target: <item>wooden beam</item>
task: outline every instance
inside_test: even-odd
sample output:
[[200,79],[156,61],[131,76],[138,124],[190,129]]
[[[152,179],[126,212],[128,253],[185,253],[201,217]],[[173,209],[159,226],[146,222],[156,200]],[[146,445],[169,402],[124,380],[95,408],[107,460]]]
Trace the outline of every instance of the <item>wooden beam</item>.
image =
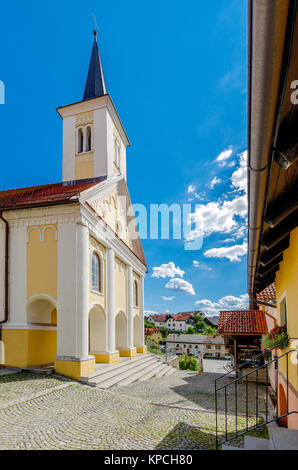
[[258,276],[259,274],[262,278],[274,268],[279,265],[279,263],[283,261],[283,255],[281,254],[270,263],[267,264],[263,269],[261,266],[258,270]]
[[265,289],[267,287],[274,282],[275,278],[275,273],[273,273],[273,274],[265,278],[262,278],[256,279],[256,293],[258,293]]
[[298,204],[298,194],[296,189],[295,194],[289,194],[287,200],[283,197],[282,201],[277,200],[274,204],[277,208],[273,211],[268,213],[264,219],[267,224],[272,228],[273,228],[281,222],[292,213],[297,210]]
[[267,276],[271,276],[271,275],[276,273],[279,269],[279,264],[275,265],[273,267],[262,274],[258,273],[258,276],[256,277],[266,278]]
[[269,250],[279,242],[295,228],[296,228],[297,224],[297,214],[298,213],[294,212],[269,232],[269,235],[262,241],[262,245],[265,250]]
[[261,255],[259,263],[263,267],[270,263],[276,258],[285,250],[289,247],[289,242],[290,238],[288,234],[286,237],[285,237],[278,243],[272,248],[270,250],[266,251]]

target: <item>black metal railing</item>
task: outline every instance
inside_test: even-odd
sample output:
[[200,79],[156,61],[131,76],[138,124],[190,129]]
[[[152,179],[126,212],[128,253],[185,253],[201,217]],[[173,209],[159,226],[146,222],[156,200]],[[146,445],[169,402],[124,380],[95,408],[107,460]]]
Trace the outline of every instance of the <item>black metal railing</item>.
[[[298,359],[298,353],[297,349],[290,349],[278,356],[277,356],[252,370],[222,385],[218,386],[219,381],[231,373],[224,374],[215,379],[215,400],[216,450],[222,444],[227,443],[252,431],[260,429],[270,423],[275,421],[279,421],[288,416],[297,413],[298,411],[294,410],[289,410],[289,382],[288,378],[289,364],[289,355],[296,352]],[[279,368],[279,361],[285,359],[286,373],[285,377],[286,387],[286,410],[281,411],[277,401],[277,407],[276,416],[270,417],[268,412],[270,379],[269,378],[268,367],[275,365],[274,371]],[[266,355],[274,349],[279,347],[297,338],[294,338],[285,340],[274,347],[264,352],[258,356],[242,365],[234,370],[236,374],[244,366],[251,365],[258,358]],[[219,438],[218,419],[219,414],[224,415],[223,438]],[[228,409],[228,392],[234,387],[234,409]],[[259,406],[260,396],[265,399],[265,410],[260,411]],[[253,412],[249,410],[249,393],[253,394]],[[235,417],[235,421],[231,423],[232,430],[229,429],[228,412]],[[243,430],[238,431],[238,418],[244,419],[245,425],[242,426]],[[223,402],[223,408],[221,411],[218,406],[220,394],[222,396]],[[241,391],[240,400],[242,400],[241,408],[239,407],[238,388],[241,384]],[[254,417],[256,422],[249,424]],[[265,386],[265,389],[260,390],[260,386]],[[265,396],[262,397],[262,391],[265,392]],[[252,387],[248,386],[251,381]],[[277,383],[275,389],[277,394]]]
[[[242,364],[238,366],[231,369],[231,370],[224,374],[216,378],[216,381],[226,377],[234,372],[235,372],[237,377],[237,372],[248,367],[250,365],[254,366],[253,365],[257,364],[257,360],[261,358],[262,357],[266,357],[266,355],[282,345],[291,341],[287,338],[278,344],[278,345],[264,351],[258,355],[248,360]],[[294,339],[298,339],[298,338],[291,338]]]

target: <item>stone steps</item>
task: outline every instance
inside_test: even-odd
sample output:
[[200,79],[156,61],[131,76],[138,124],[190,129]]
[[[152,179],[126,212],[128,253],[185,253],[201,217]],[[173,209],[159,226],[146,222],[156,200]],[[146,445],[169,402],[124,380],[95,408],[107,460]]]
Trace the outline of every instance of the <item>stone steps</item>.
[[176,371],[172,367],[165,364],[163,362],[157,355],[149,354],[148,355],[135,358],[135,359],[125,361],[113,366],[103,365],[98,367],[96,371],[81,378],[82,382],[94,387],[102,389],[107,389],[114,386],[125,386],[137,381],[145,381],[155,376],[161,377],[164,375],[169,375]]
[[109,388],[115,385],[119,385],[120,382],[128,377],[135,378],[133,381],[137,380],[135,377],[137,372],[141,371],[142,375],[146,373],[148,370],[150,371],[156,368],[157,361],[153,359],[151,360],[147,360],[146,362],[142,362],[134,366],[124,370],[118,373],[106,380],[102,380],[102,378],[94,379],[92,380],[97,380],[97,387],[105,389]]
[[137,381],[145,381],[141,379],[145,376],[149,376],[144,380],[147,380],[155,376],[157,368],[159,367],[158,365],[158,361],[155,362],[148,365],[148,363],[145,368],[139,369],[133,374],[132,374],[117,384],[117,386],[125,386]]
[[298,430],[291,429],[279,427],[276,423],[271,423],[268,427],[270,439],[266,439],[249,436],[245,436],[244,441],[244,448],[235,447],[232,445],[222,445],[222,450],[298,450]]
[[274,426],[270,426],[269,429],[270,439],[272,443],[272,449],[277,450],[298,450],[298,430],[291,429]]
[[163,364],[161,368],[157,374],[156,372],[156,376],[157,378],[161,377],[166,374],[167,371],[169,367],[167,364]]
[[133,360],[120,364],[120,366],[109,366],[108,369],[102,369],[104,370],[99,369],[97,375],[87,382],[90,385],[96,386],[100,384],[116,377],[120,380],[125,373],[124,377],[132,373],[135,369],[140,368],[146,367],[147,364],[152,362],[151,356],[147,356],[141,360],[135,361]]
[[23,370],[27,372],[32,372],[37,374],[46,375],[50,375],[54,373],[54,364],[52,363],[45,363],[47,364],[43,364],[35,366],[28,366],[22,369]]
[[172,375],[175,371],[176,369],[170,366],[168,366],[168,369],[164,375],[167,376]]
[[136,358],[132,360],[128,360],[112,366],[110,366],[107,364],[101,364],[101,367],[94,372],[87,375],[81,377],[81,382],[86,383],[90,381],[90,379],[92,379],[99,376],[99,374],[107,374],[107,376],[112,371],[114,372],[110,375],[113,376],[115,372],[119,369],[123,368],[125,366],[136,364],[136,363],[145,361],[146,360],[151,356],[147,355],[146,356],[136,357]]
[[163,368],[164,371],[164,364],[162,363],[158,363],[158,364],[148,368],[145,374],[141,376],[138,380],[142,382],[149,380],[152,377],[157,375]]
[[258,437],[249,436],[245,436],[244,443],[244,449],[247,450],[271,450],[272,448],[271,442],[270,439],[256,438]]

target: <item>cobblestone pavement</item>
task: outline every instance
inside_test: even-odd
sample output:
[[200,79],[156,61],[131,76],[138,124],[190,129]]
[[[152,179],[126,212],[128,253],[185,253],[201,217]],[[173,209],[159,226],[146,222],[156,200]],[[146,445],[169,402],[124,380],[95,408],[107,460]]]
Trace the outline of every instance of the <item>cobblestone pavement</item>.
[[[61,378],[40,376],[28,373],[23,373],[0,377],[0,397],[2,409],[0,409],[0,449],[159,449],[207,449],[214,448],[215,425],[214,413],[206,411],[213,409],[213,385],[214,375],[208,374],[200,375],[178,370],[173,376],[152,379],[147,382],[140,382],[124,387],[103,391],[73,382],[66,383]],[[244,420],[240,417],[238,421],[238,427],[244,426]],[[231,413],[228,417],[228,422],[233,422],[234,417]]]

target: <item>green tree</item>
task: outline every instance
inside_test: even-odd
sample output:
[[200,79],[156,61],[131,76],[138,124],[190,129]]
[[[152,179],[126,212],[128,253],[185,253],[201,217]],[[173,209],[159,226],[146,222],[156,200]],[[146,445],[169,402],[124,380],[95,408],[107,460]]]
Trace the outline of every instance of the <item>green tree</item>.
[[205,329],[205,333],[208,335],[216,335],[217,333],[216,329],[212,327],[209,325],[204,324],[206,325],[204,331]]
[[150,323],[148,319],[146,318],[144,318],[144,327],[147,328],[154,328],[155,326],[154,324]]
[[186,332],[188,334],[194,334],[194,328],[190,326],[189,326]]
[[206,326],[206,325],[202,317],[203,316],[197,315],[194,316],[195,322],[194,328],[196,330],[194,331],[205,330]]
[[188,356],[185,354],[186,355],[181,355],[179,358],[179,369],[182,370],[186,370],[197,371],[198,369],[198,362],[196,358]]
[[160,328],[160,332],[162,333],[162,337],[165,338],[166,338],[169,332],[168,331],[166,327],[164,326]]

